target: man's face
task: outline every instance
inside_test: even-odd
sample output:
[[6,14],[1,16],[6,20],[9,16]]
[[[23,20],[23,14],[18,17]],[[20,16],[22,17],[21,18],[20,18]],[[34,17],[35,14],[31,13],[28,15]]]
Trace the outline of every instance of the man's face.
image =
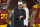
[[27,5],[28,4],[23,4],[23,7],[26,7]]
[[17,6],[21,8],[23,7],[21,3],[20,5]]
[[5,9],[5,6],[3,6],[3,9]]
[[5,9],[7,8],[7,5],[3,5],[2,8]]

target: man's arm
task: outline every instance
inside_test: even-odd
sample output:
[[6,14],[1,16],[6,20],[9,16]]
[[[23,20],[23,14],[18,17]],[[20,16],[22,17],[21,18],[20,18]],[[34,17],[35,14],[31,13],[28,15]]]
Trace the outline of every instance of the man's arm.
[[19,20],[19,15],[17,14],[17,10],[14,10],[14,18],[17,20]]
[[26,17],[26,13],[24,9],[23,12],[23,18],[20,20],[24,20]]
[[33,11],[31,17],[31,25],[33,25],[34,18],[37,12],[38,11]]

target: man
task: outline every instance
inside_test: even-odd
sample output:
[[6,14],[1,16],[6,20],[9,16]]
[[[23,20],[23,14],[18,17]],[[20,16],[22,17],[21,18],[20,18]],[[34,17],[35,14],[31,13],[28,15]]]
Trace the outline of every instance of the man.
[[7,23],[10,21],[8,21],[9,11],[6,9],[5,8],[4,10],[1,5],[1,7],[2,9],[1,9],[0,10],[0,27],[7,27]]
[[38,5],[38,3],[36,1],[34,6],[33,4],[32,10],[31,19],[31,27],[33,27],[33,23],[34,17],[37,11]]
[[[32,15],[33,17],[32,16],[33,20],[32,18],[34,27],[40,27],[40,1],[39,3],[35,5],[38,5],[34,8],[33,9]],[[34,6],[33,5],[33,7],[34,7]]]
[[23,9],[25,10],[26,14],[26,18],[24,19],[24,23],[25,27],[28,27],[28,23],[29,13],[29,9],[27,8],[27,4],[28,4],[25,0],[23,3]]
[[13,9],[11,13],[10,20],[11,22],[10,27],[14,27],[14,11]]
[[23,3],[22,2],[18,2],[18,9],[17,7],[14,11],[14,15],[15,21],[14,20],[15,24],[14,22],[14,27],[24,27],[23,21],[26,17],[26,14],[24,9],[22,9],[22,5]]

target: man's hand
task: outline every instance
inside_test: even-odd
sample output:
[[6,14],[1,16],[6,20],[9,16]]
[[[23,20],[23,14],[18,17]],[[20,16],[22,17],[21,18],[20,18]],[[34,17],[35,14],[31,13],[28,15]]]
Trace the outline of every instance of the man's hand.
[[23,15],[18,17],[20,17],[20,19],[24,17]]

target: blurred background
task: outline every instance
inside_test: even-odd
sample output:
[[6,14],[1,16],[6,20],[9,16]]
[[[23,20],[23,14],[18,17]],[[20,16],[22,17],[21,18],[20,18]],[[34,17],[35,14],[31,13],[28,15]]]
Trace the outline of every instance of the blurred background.
[[[17,8],[18,5],[18,1],[27,1],[28,2],[28,5],[27,6],[29,8],[29,14],[31,15],[32,12],[32,7],[33,7],[33,5],[35,5],[35,2],[38,2],[37,0],[0,0],[0,4],[4,4],[5,5],[6,4],[6,9],[8,9],[10,12],[9,18],[11,16],[12,13],[11,12],[12,10],[14,10],[15,8]],[[30,23],[29,26],[30,26]],[[30,17],[31,17],[31,16]]]

